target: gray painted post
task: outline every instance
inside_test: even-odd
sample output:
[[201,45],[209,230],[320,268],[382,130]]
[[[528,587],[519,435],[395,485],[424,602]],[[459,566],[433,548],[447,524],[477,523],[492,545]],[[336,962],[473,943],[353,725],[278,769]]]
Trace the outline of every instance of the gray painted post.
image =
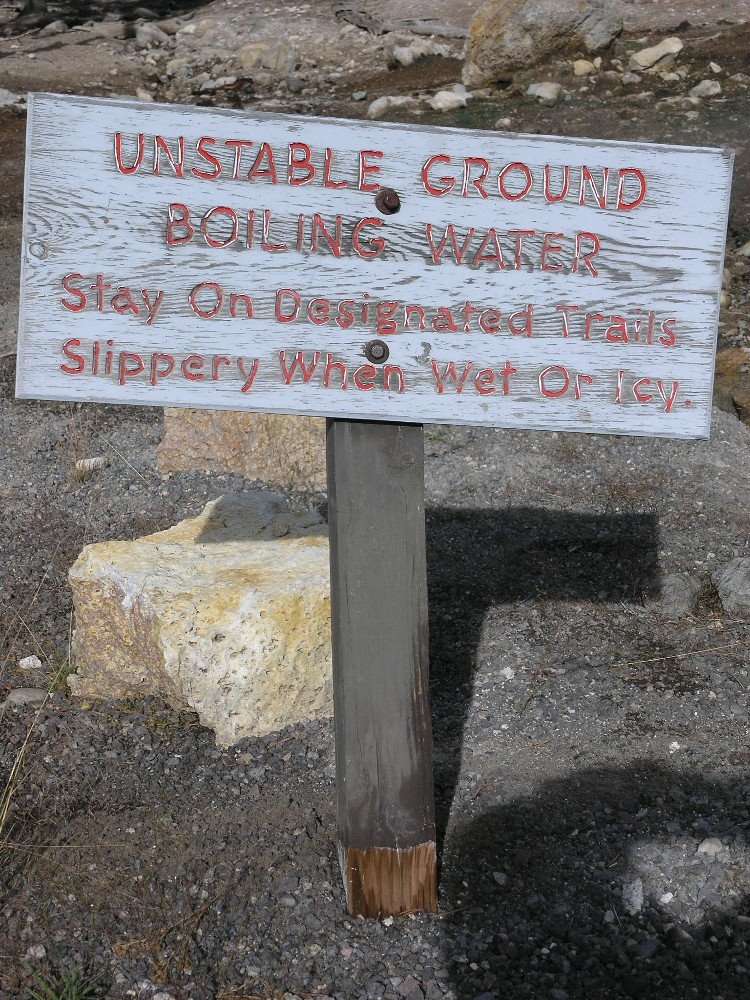
[[428,688],[428,643],[424,500],[423,426],[418,425],[328,419],[327,432],[336,761],[340,858],[349,914],[376,917],[436,907],[436,862],[431,733]]

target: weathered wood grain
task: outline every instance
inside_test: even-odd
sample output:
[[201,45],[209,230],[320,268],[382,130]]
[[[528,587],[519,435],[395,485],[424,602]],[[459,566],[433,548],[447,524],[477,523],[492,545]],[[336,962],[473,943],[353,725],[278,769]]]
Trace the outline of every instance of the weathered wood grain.
[[424,460],[422,426],[329,419],[327,437],[336,762],[340,856],[349,912],[378,917],[435,906],[435,832],[428,680],[428,643],[424,505]]
[[348,912],[353,915],[376,918],[425,910],[437,910],[436,873],[437,863],[435,842],[430,842],[411,848],[401,849],[372,847],[366,850],[352,848],[341,851],[341,864],[344,875]]
[[[18,396],[301,413],[368,419],[447,422],[686,437],[707,436],[732,157],[729,151],[313,119],[34,94],[30,99],[17,389]],[[341,215],[344,234],[359,219],[378,216],[373,193],[357,190],[357,156],[360,149],[382,150],[381,171],[370,178],[399,191],[401,211],[381,220],[387,246],[381,258],[363,259],[352,252],[351,239],[344,238],[341,257],[306,250],[271,253],[239,246],[211,249],[204,241],[169,247],[165,240],[167,206],[174,201],[189,205],[193,221],[212,206],[272,213],[272,240],[294,239],[298,214]],[[547,163],[558,177],[563,167],[588,165],[599,184],[604,168],[638,167],[650,185],[644,203],[630,213],[569,201],[548,205],[535,187],[523,201],[507,201],[487,182],[490,197],[427,196],[419,179],[423,162],[436,153],[487,158],[495,171],[512,160],[528,163],[536,180]],[[358,314],[349,329],[302,319],[284,325],[274,319],[274,296],[281,286],[296,289],[304,301],[323,295],[332,301],[393,301],[458,311],[467,300],[479,309],[499,308],[505,317],[531,302],[534,306],[533,335],[487,334],[459,319],[457,330],[405,329],[389,334]],[[565,266],[558,272],[539,270],[538,253],[523,254],[521,270],[432,261],[424,234],[429,223],[438,235],[451,223],[459,233],[520,229],[567,234],[590,230],[601,238],[597,275],[571,272],[570,251],[556,255]],[[271,143],[282,176],[289,141],[307,141],[320,173],[324,148],[332,149],[333,177],[350,185],[336,191],[314,182],[298,187],[226,176],[232,165],[232,152],[219,144],[235,137]],[[119,384],[113,375],[67,375],[60,371],[62,343],[78,337],[85,349],[111,338],[117,351],[174,356],[176,372],[152,386],[144,375]],[[579,332],[564,338],[557,305],[574,303],[585,312],[634,317],[637,310],[676,320],[677,345],[606,342],[603,321],[587,342]],[[84,287],[102,273],[109,283],[165,295],[155,320],[91,308],[73,314],[61,307],[63,275],[78,272]],[[182,135],[192,158],[198,137],[210,135],[225,175],[214,181],[149,172],[155,134],[173,142]],[[328,353],[347,366],[347,390],[323,387],[319,369],[308,383],[282,384],[279,350]],[[404,369],[405,392],[355,388],[351,373],[364,362],[363,347],[374,335],[387,338],[391,363]],[[226,366],[217,380],[190,381],[179,375],[181,361],[193,353],[259,359],[253,388],[243,394],[240,373]],[[230,316],[226,305],[214,318],[201,319],[187,305],[190,289],[206,280],[253,299],[253,317]],[[539,374],[551,364],[593,377],[579,397],[544,398],[538,389]],[[117,171],[112,153],[114,132],[122,132],[128,163],[136,134],[145,134],[144,170],[128,176]],[[500,369],[508,360],[516,369],[507,395],[477,393],[472,377],[482,368]],[[437,392],[431,362],[474,365],[465,390]],[[648,402],[635,402],[631,384],[643,378],[679,384],[677,399],[668,413],[656,392]],[[626,391],[615,401],[619,371]]]

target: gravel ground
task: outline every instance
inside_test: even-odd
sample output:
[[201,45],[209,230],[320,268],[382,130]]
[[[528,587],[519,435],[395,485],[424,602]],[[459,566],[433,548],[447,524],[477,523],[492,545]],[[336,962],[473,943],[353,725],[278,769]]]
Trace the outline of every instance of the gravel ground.
[[[156,472],[155,449],[162,432],[160,411],[13,401],[11,343],[18,250],[23,116],[11,110],[0,117],[5,186],[0,198],[0,701],[12,687],[49,687],[47,703],[0,712],[0,791],[19,762],[0,861],[0,998],[26,997],[36,974],[97,976],[99,996],[145,1000],[293,1000],[306,997],[603,1000],[614,998],[726,1000],[750,996],[750,889],[748,885],[750,624],[724,614],[711,580],[713,570],[750,550],[750,429],[738,422],[728,389],[709,442],[681,442],[430,427],[426,437],[432,693],[441,860],[440,911],[381,922],[347,918],[336,856],[332,726],[317,722],[221,751],[194,717],[152,700],[93,704],[69,698],[65,689],[71,621],[67,571],[87,541],[141,536],[199,512],[209,498],[259,486],[237,477],[182,473],[163,480]],[[629,32],[612,53],[625,58],[638,30],[676,30],[685,40],[685,82],[576,80],[568,60],[557,60],[452,116],[421,115],[419,121],[532,131],[730,145],[738,149],[729,236],[730,252],[750,238],[746,67],[750,28],[721,22],[746,19],[747,1],[680,3],[626,3]],[[327,4],[299,4],[321,65],[306,67],[305,89],[296,98],[282,81],[258,86],[254,106],[362,117],[352,92],[423,94],[459,79],[457,58],[387,71],[380,40],[348,32],[360,55],[348,71],[328,73],[344,31]],[[152,55],[130,42],[87,41],[73,49],[31,34],[0,42],[4,85],[14,88],[130,93],[146,81],[160,100],[171,93]],[[732,252],[720,347],[749,346],[750,267]],[[708,74],[709,59],[721,64],[722,97],[689,113],[668,102]],[[524,95],[529,81],[560,78],[570,95],[563,107],[542,109]],[[419,2],[409,12],[462,21],[469,4]],[[109,466],[78,482],[75,461],[104,454]],[[283,25],[283,4],[244,4]],[[400,0],[363,4],[385,17],[401,11]],[[43,661],[40,671],[19,671],[18,658],[34,653]],[[142,16],[194,7],[158,0]],[[216,2],[217,17],[236,18],[233,6]],[[746,360],[739,354],[734,377],[747,379]],[[322,504],[324,497],[297,495],[291,502]]]
[[[436,776],[442,855],[439,913],[378,922],[348,919],[336,860],[332,728],[327,722],[304,725],[221,752],[195,719],[151,700],[116,704],[77,702],[58,690],[41,709],[23,760],[3,862],[0,995],[20,997],[34,970],[53,975],[66,968],[100,977],[102,996],[185,1000],[300,997],[486,998],[747,997],[750,984],[748,881],[748,623],[729,620],[721,611],[710,573],[750,546],[750,429],[718,410],[710,443],[432,427],[426,429],[432,683]],[[161,433],[159,411],[56,405],[12,400],[12,359],[5,359],[0,416],[3,468],[2,588],[4,688],[59,683],[65,668],[70,609],[65,572],[85,541],[142,534],[195,512],[216,493],[257,486],[238,478],[180,474],[163,481],[155,471],[155,446]],[[38,709],[7,710],[0,724],[0,784],[8,774]],[[75,457],[106,454],[111,464],[84,482],[72,481]],[[18,657],[38,651],[45,669],[32,677],[16,669]],[[671,584],[676,573],[696,592],[691,605]]]

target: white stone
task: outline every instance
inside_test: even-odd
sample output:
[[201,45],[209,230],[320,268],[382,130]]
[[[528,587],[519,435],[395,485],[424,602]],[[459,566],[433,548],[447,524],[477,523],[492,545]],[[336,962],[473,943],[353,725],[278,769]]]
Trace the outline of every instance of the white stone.
[[169,43],[169,36],[153,23],[145,23],[137,25],[136,32],[136,42],[143,46],[164,45]]
[[240,64],[244,70],[261,69],[266,69],[277,75],[289,75],[295,70],[298,60],[298,51],[288,40],[281,39],[273,43],[252,43],[242,46],[237,54]]
[[[722,605],[727,613],[740,620],[750,617],[750,557],[746,556],[737,558],[720,567],[711,575],[718,592]],[[750,255],[750,243],[738,251],[745,256]]]
[[703,98],[718,96],[721,92],[721,85],[717,80],[705,79],[693,87],[690,91],[690,97]]
[[724,846],[721,840],[716,837],[710,837],[703,840],[697,848],[697,853],[708,854],[706,855],[714,856],[720,853],[724,850]]
[[641,879],[636,879],[632,882],[623,885],[622,895],[623,905],[625,909],[630,915],[634,915],[642,910],[644,903],[644,897],[643,884]]
[[573,62],[574,76],[586,76],[595,73],[597,68],[593,62],[583,59],[578,59]]
[[451,111],[466,105],[468,98],[468,94],[457,93],[453,91],[442,90],[433,95],[428,102],[431,108],[436,111],[443,112]]
[[387,95],[379,98],[372,102],[368,108],[367,115],[368,119],[379,119],[392,110],[399,109],[416,107],[419,103],[414,97],[399,95]]
[[427,56],[449,57],[450,53],[449,47],[426,37],[419,37],[404,45],[395,45],[388,54],[388,62],[391,67],[400,66],[406,67],[411,65],[416,61]]
[[293,513],[279,494],[260,492],[227,495],[209,503],[198,517],[134,541],[105,542],[86,546],[69,573],[76,617],[73,645],[78,672],[69,678],[72,693],[89,697],[122,697],[135,694],[159,694],[176,707],[195,709],[202,723],[215,731],[218,744],[227,746],[245,737],[275,731],[300,720],[332,714],[329,570],[326,525],[315,512]]
[[676,37],[668,37],[658,44],[635,53],[630,57],[629,70],[642,71],[653,67],[666,68],[672,65],[678,55],[684,47],[682,41]]
[[171,77],[173,76],[186,75],[189,64],[187,59],[183,57],[177,57],[167,61],[166,68],[167,76]]
[[529,85],[526,92],[527,95],[534,97],[542,104],[550,107],[555,106],[558,102],[562,92],[562,88],[560,84],[555,82],[543,82]]
[[750,257],[750,240],[744,244],[735,251],[736,254],[747,257]]
[[0,88],[0,108],[23,104],[25,100],[22,95],[16,93],[1,87]]
[[723,71],[720,65],[714,62],[710,62],[709,67],[711,71],[718,74]]
[[38,656],[34,655],[30,655],[20,659],[18,662],[19,669],[26,671],[34,670],[42,668],[42,662]]
[[628,85],[640,83],[643,78],[637,73],[628,71],[622,74],[621,81],[624,85]]

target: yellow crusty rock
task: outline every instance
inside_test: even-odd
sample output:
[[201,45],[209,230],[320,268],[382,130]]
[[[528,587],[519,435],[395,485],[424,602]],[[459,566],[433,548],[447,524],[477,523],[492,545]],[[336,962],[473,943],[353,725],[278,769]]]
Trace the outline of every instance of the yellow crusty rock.
[[316,513],[292,513],[282,496],[260,491],[227,495],[209,503],[198,517],[136,540],[98,543],[86,546],[70,571],[75,611],[74,649],[78,672],[69,679],[73,694],[102,698],[159,694],[176,707],[195,709],[202,723],[215,731],[218,744],[227,746],[245,737],[275,731],[298,720],[332,715],[329,560],[326,524]]
[[210,472],[234,472],[252,479],[258,479],[274,488],[287,488],[323,490],[326,486],[325,419],[313,417],[200,409],[165,408],[165,435],[158,448],[157,457],[159,472],[173,472],[194,469]]

